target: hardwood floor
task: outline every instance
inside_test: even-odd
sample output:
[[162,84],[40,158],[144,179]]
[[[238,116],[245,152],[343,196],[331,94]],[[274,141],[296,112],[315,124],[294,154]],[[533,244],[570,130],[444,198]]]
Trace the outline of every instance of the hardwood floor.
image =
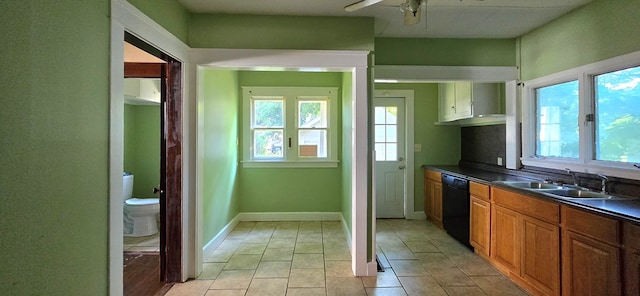
[[166,284],[160,281],[160,264],[159,253],[155,252],[124,252],[124,296],[144,296],[163,295],[171,288],[172,284]]

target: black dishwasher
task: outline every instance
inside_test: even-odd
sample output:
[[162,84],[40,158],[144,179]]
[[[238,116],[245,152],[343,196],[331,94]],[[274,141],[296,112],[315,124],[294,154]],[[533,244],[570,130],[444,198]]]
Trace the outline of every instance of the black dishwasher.
[[443,212],[442,216],[443,226],[447,233],[467,247],[473,249],[469,243],[470,201],[468,180],[445,174],[442,174],[442,208]]

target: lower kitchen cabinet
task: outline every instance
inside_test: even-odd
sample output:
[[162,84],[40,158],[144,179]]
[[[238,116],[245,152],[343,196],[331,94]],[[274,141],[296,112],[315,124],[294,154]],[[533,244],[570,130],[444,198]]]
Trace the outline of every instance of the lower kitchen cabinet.
[[575,295],[621,295],[621,282],[620,249],[619,244],[620,236],[619,232],[620,228],[618,220],[594,214],[578,209],[562,206],[563,227],[562,236],[562,255],[563,259],[562,268],[562,291],[564,296]]
[[490,253],[490,219],[491,211],[490,202],[481,199],[472,195],[470,199],[470,243],[474,248],[475,252],[485,257],[489,257]]
[[491,206],[491,242],[490,261],[500,270],[527,290],[535,295],[560,295],[561,291],[560,266],[560,247],[559,206],[553,203],[499,189],[494,189],[491,196],[494,202]]
[[424,170],[424,209],[427,219],[431,220],[434,224],[443,229],[442,218],[442,188],[441,173],[435,171],[429,170]]
[[623,252],[624,270],[624,287],[625,295],[640,295],[640,225],[630,223],[629,221],[623,224],[623,244],[625,248]]
[[570,231],[563,231],[563,295],[620,295],[620,283],[619,248],[612,246]]
[[520,242],[518,222],[518,213],[495,204],[492,206],[491,221],[491,258],[504,273],[519,273],[520,251]]
[[522,215],[522,246],[521,269],[521,277],[527,282],[547,295],[560,295],[560,243],[560,227],[537,219]]

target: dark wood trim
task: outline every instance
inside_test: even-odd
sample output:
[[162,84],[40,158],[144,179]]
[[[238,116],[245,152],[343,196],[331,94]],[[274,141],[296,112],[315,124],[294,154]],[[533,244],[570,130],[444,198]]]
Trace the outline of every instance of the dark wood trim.
[[162,67],[163,63],[125,63],[124,68],[124,78],[161,78]]
[[166,222],[163,231],[165,235],[164,245],[165,249],[165,278],[167,282],[178,282],[182,280],[182,165],[182,78],[182,64],[168,57],[166,67],[166,102],[164,102],[164,115],[166,119],[166,125],[164,129],[165,145],[165,188],[166,197],[164,206]]

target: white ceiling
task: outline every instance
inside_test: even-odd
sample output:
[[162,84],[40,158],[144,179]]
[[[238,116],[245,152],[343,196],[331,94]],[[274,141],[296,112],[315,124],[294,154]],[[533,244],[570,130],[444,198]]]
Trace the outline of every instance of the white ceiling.
[[404,0],[385,0],[379,3],[354,12],[345,12],[344,7],[359,0],[179,0],[190,12],[203,13],[250,14],[265,15],[345,16],[367,16],[375,18],[375,37],[449,38],[512,38],[520,36],[559,17],[564,14],[594,0],[427,0],[426,26],[423,18],[420,23],[413,26],[405,26],[403,22],[403,14],[398,7]]

